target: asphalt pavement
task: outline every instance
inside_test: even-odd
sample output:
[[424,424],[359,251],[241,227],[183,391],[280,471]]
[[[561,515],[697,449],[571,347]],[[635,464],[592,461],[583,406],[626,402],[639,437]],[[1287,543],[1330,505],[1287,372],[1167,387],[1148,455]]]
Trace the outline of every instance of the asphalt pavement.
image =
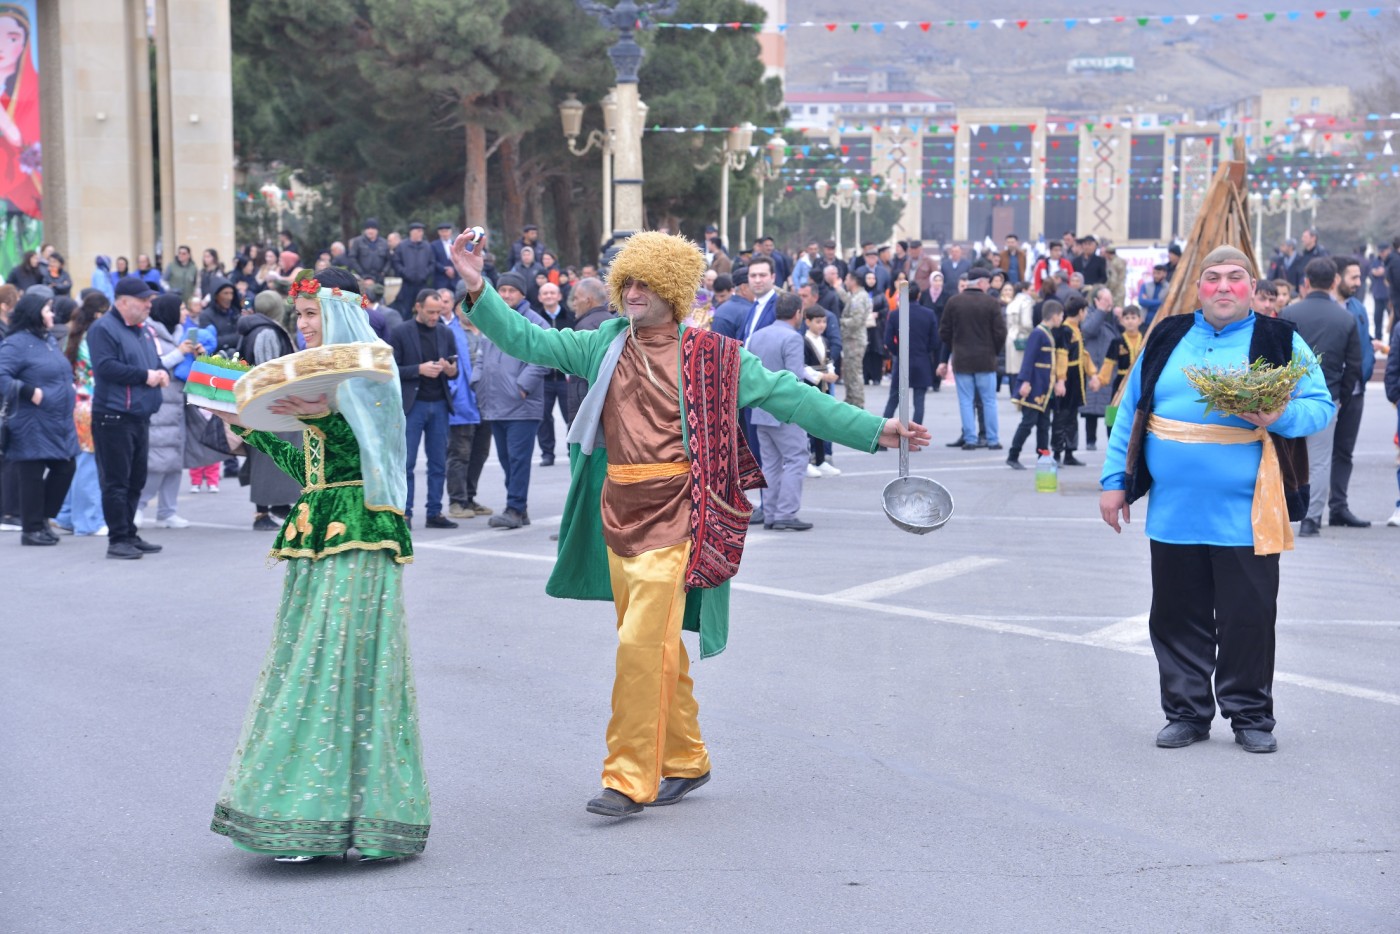
[[[1097,518],[1098,451],[1085,469],[1066,468],[1059,494],[1036,494],[1032,471],[1010,472],[996,452],[947,450],[958,420],[952,387],[928,397],[935,447],[913,456],[914,469],[951,489],[957,513],[944,529],[921,538],[898,531],[880,512],[880,491],[896,470],[896,455],[837,451],[842,477],[808,481],[801,515],[816,525],[809,533],[753,531],[734,590],[729,650],[692,668],[715,778],[679,805],[614,822],[585,813],[583,804],[598,788],[615,644],[611,606],[545,597],[568,465],[533,470],[529,528],[495,532],[477,517],[448,532],[415,531],[418,561],[406,571],[407,608],[434,812],[425,855],[391,864],[284,866],[236,849],[207,826],[269,638],[283,572],[263,560],[272,534],[252,532],[247,493],[228,480],[219,495],[180,496],[191,529],[143,531],[166,550],[136,563],[104,560],[105,540],[66,538],[57,549],[20,548],[17,535],[0,536],[0,736],[0,930],[17,932],[608,931],[1028,931],[1393,932],[1400,929],[1400,677],[1400,528],[1384,527],[1396,499],[1394,409],[1372,384],[1350,493],[1354,512],[1380,522],[1368,530],[1325,529],[1283,558],[1275,696],[1278,754],[1247,755],[1218,719],[1210,741],[1171,751],[1152,745],[1162,720],[1145,620],[1150,595],[1141,515],[1118,537]],[[502,473],[492,460],[479,499],[503,506]],[[1000,419],[1008,438],[1016,417],[1003,394]]]

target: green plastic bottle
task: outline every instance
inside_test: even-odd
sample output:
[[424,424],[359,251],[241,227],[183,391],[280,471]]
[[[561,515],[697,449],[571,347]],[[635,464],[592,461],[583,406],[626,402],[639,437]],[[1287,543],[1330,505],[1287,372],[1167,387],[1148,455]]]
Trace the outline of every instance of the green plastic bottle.
[[1044,493],[1058,493],[1058,465],[1049,451],[1040,451],[1036,462],[1035,477],[1035,487],[1037,492]]

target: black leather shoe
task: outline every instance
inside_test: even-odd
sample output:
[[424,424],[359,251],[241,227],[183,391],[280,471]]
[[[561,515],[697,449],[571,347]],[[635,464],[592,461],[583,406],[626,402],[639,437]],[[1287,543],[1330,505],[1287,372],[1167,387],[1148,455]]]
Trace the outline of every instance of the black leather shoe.
[[109,544],[106,557],[110,559],[127,560],[132,560],[141,559],[144,555],[135,545],[129,542],[118,542]]
[[1008,457],[1006,461],[1007,466],[1008,466],[1014,470],[1019,470],[1023,471],[1027,468],[1015,457]]
[[1370,527],[1372,523],[1368,520],[1362,520],[1351,513],[1349,509],[1344,508],[1332,512],[1327,525],[1354,528],[1365,528]]
[[488,523],[489,527],[504,529],[518,529],[529,523],[522,513],[512,508],[508,508],[500,515],[492,516]]
[[771,530],[806,531],[814,527],[812,523],[796,519],[789,520],[778,520],[774,522],[764,524],[765,530]]
[[752,513],[748,524],[751,526],[764,524],[764,517],[762,509],[755,509]]
[[1086,464],[1074,457],[1072,453],[1067,452],[1064,456],[1062,463],[1065,466],[1086,466]]
[[252,527],[254,531],[278,531],[281,526],[269,513],[258,513],[255,518]]
[[1086,450],[1091,451],[1097,451],[1096,441],[1088,441],[1086,444]]
[[1156,745],[1161,748],[1181,748],[1209,738],[1209,730],[1184,721],[1172,721],[1157,734]]
[[147,542],[138,536],[131,539],[131,544],[137,549],[144,554],[160,553],[164,546]]
[[999,443],[993,443],[986,446],[987,450],[995,451],[999,451],[1003,449],[1003,445]]
[[21,544],[24,546],[39,546],[44,547],[58,545],[59,539],[55,536],[51,536],[47,535],[42,532],[33,532],[31,533],[23,533],[21,537]]
[[956,441],[948,443],[946,446],[950,448],[960,448],[966,446],[964,441],[960,436]]
[[552,455],[542,455],[538,465],[541,467],[546,467],[553,466],[555,462],[555,457]]
[[458,523],[451,520],[440,514],[428,516],[425,523],[425,528],[442,529],[456,529],[460,527]]
[[1271,732],[1253,729],[1235,730],[1235,742],[1243,747],[1245,751],[1253,753],[1274,753],[1277,749],[1277,742]]
[[643,806],[620,792],[610,788],[604,790],[597,796],[588,801],[586,805],[586,810],[591,813],[609,817],[621,817],[639,813],[643,810]]
[[659,791],[655,800],[644,805],[645,807],[664,806],[677,803],[688,793],[706,784],[710,779],[710,771],[694,778],[665,778],[661,783]]
[[1309,518],[1304,518],[1300,523],[1298,534],[1301,537],[1317,537],[1320,533],[1320,526],[1319,521]]

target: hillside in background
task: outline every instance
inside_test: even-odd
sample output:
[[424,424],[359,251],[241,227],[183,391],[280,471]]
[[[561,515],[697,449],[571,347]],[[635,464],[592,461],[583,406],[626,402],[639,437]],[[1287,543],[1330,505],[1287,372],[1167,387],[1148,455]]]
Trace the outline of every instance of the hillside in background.
[[[860,5],[844,0],[789,0],[788,19],[792,22],[867,22],[888,16],[883,34],[869,29],[792,28],[787,35],[787,87],[829,87],[833,70],[845,66],[904,66],[916,89],[947,98],[964,107],[1039,105],[1066,112],[1134,109],[1163,112],[1206,109],[1234,101],[1266,86],[1345,85],[1372,107],[1386,101],[1400,57],[1400,17],[1392,7],[1372,18],[1364,7],[1353,10],[1350,21],[1339,21],[1334,7],[1319,21],[1310,8],[1295,23],[1287,20],[1284,6],[1249,0],[1188,0],[1181,6],[1159,0],[1052,2],[1008,4],[955,0],[951,2]],[[1069,75],[1066,65],[1072,58],[1122,54],[1135,57],[1134,72],[1110,75]],[[980,20],[979,28],[935,26],[926,34],[913,24],[919,20]],[[1132,22],[1134,15],[1177,16],[1170,26],[1156,21],[1143,28]],[[1209,23],[1209,13],[1250,13],[1248,20]],[[1036,23],[1046,18],[1081,18],[1074,28]],[[1187,26],[1184,16],[1201,13],[1203,22]],[[1108,24],[1115,15],[1129,16],[1128,24]],[[989,21],[995,17],[1008,20],[1000,31]],[[912,21],[902,32],[893,24],[896,19]],[[1022,17],[1032,22],[1024,31],[1014,25]],[[1262,20],[1267,11],[1278,11],[1273,23]],[[1102,17],[1103,25],[1088,25],[1088,17]],[[1389,108],[1400,110],[1400,97]]]

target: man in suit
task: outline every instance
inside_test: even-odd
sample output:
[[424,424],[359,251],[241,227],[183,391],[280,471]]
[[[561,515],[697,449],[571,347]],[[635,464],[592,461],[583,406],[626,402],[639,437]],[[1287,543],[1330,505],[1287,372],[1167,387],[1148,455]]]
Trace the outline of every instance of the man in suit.
[[[808,463],[807,433],[799,426],[782,422],[762,409],[753,409],[751,417],[759,443],[760,462],[768,485],[764,497],[764,529],[805,531],[813,525],[798,518],[804,479]],[[748,350],[759,358],[765,368],[773,372],[790,371],[800,380],[805,379],[804,339],[797,331],[802,322],[800,298],[787,292],[775,297],[774,322],[755,331],[748,341]]]
[[[933,310],[917,302],[918,289],[911,284],[909,292],[909,384],[911,392],[913,421],[922,424],[926,393],[935,380],[933,359],[940,349],[937,318]],[[894,388],[889,394],[885,408],[885,418],[894,417],[898,403],[899,370],[898,365],[898,347],[900,308],[890,312],[884,334],[884,348],[894,362],[891,384]]]
[[[560,370],[550,370],[544,380],[544,407],[537,438],[541,455],[539,463],[541,467],[553,466],[555,459],[555,436],[554,413],[556,400],[567,426],[573,425],[574,409],[569,399],[567,377]],[[572,330],[577,322],[574,313],[562,304],[562,293],[558,285],[546,281],[538,290],[540,313],[553,329]]]
[[1104,257],[1098,254],[1098,244],[1094,235],[1087,235],[1078,241],[1078,252],[1071,262],[1072,270],[1082,273],[1084,286],[1102,285],[1107,283],[1107,265]]
[[1356,517],[1349,508],[1348,489],[1353,467],[1353,455],[1365,401],[1365,387],[1371,378],[1374,369],[1375,359],[1367,313],[1358,295],[1362,291],[1361,258],[1354,256],[1339,255],[1332,257],[1339,271],[1334,294],[1354,320],[1358,335],[1361,357],[1360,370],[1351,394],[1340,399],[1334,438],[1328,525],[1366,529],[1372,522]]
[[948,247],[947,256],[943,259],[941,268],[946,282],[957,282],[971,269],[971,261],[964,258],[962,246],[953,244]]
[[432,284],[434,288],[456,289],[456,271],[451,262],[450,251],[453,235],[453,225],[449,222],[441,222],[436,227],[437,239],[431,244],[434,265],[433,280]]
[[454,529],[459,525],[442,514],[450,415],[453,395],[449,381],[458,375],[456,338],[446,327],[439,327],[439,316],[448,312],[448,308],[435,289],[424,289],[417,293],[412,318],[392,330],[389,341],[399,368],[403,405],[406,417],[407,471],[407,497],[405,519],[411,527],[414,496],[414,475],[420,441],[424,442],[428,464],[428,487],[425,505],[427,528]]
[[[974,396],[982,398],[988,450],[1000,450],[996,402],[996,356],[1006,342],[1007,324],[998,300],[985,292],[989,277],[985,270],[977,269],[968,273],[966,289],[949,300],[939,322],[939,338],[949,349],[959,401],[964,449],[975,449],[978,444],[977,426],[974,414]],[[947,364],[940,364],[940,376],[946,376]]]
[[774,261],[759,253],[751,258],[748,268],[748,283],[754,303],[746,321],[744,321],[735,337],[745,343],[756,332],[774,322],[777,296]]
[[[1340,410],[1341,402],[1351,396],[1359,380],[1362,360],[1357,326],[1351,315],[1331,296],[1337,279],[1337,267],[1333,260],[1325,256],[1312,259],[1303,270],[1308,289],[1304,297],[1284,309],[1279,317],[1292,323],[1314,354],[1320,356],[1320,366],[1336,410]],[[1304,537],[1319,536],[1323,506],[1330,498],[1332,458],[1337,419],[1334,412],[1323,428],[1307,436],[1309,467],[1310,498],[1306,515],[1300,524],[1299,535]]]

